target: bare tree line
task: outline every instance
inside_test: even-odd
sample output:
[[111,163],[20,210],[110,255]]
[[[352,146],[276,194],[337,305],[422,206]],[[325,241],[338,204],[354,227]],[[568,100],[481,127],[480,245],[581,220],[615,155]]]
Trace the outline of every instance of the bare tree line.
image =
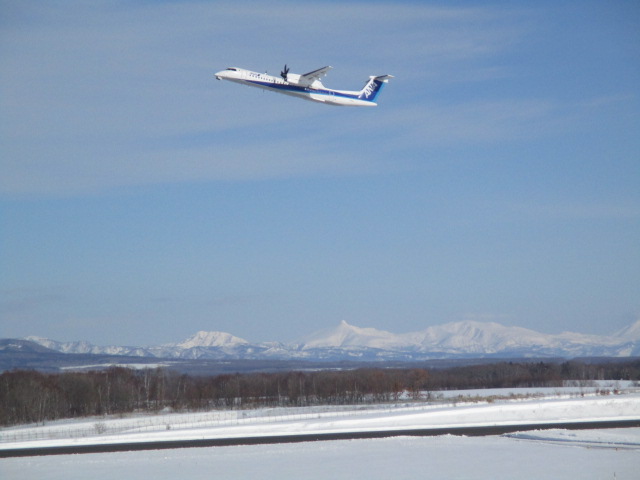
[[409,368],[405,369],[363,368],[354,370],[298,371],[274,373],[228,374],[212,376],[191,376],[164,369],[134,370],[116,367],[98,371],[49,374],[27,370],[8,371],[0,374],[0,425],[39,423],[55,419],[137,412],[156,412],[166,408],[195,411],[199,410],[281,406],[336,405],[396,401],[404,392],[417,401],[430,391],[477,388],[526,387],[560,387],[565,380],[589,381],[602,379],[615,380],[640,380],[640,360],[602,364],[589,364],[581,362],[549,363],[525,363],[509,362],[442,369]]

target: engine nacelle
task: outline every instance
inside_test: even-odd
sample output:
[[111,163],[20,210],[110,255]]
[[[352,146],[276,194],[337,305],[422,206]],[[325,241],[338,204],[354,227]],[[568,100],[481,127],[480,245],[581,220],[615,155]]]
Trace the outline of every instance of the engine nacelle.
[[315,80],[311,81],[303,76],[298,74],[287,74],[287,83],[302,87],[319,88],[324,88],[323,84],[319,80]]
[[304,82],[302,83],[301,84],[300,79],[301,75],[297,74],[291,74],[291,73],[287,75],[287,82],[291,84],[298,85],[306,86]]

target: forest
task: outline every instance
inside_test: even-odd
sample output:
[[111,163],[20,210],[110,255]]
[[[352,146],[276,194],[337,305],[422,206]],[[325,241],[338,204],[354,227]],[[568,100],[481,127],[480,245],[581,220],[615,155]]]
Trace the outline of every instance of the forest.
[[426,400],[433,391],[487,388],[546,387],[562,386],[566,380],[587,386],[593,380],[625,380],[640,381],[640,359],[630,361],[592,364],[578,361],[559,363],[536,362],[528,363],[508,362],[443,369],[404,368],[364,368],[349,370],[298,371],[271,373],[226,374],[213,376],[193,376],[159,368],[141,370],[113,367],[105,370],[84,372],[44,373],[31,370],[12,370],[0,374],[0,425],[5,426],[51,421],[56,419],[142,412],[156,412],[168,408],[178,411],[191,411],[278,406],[334,405],[389,402],[398,400],[403,393],[415,400]]

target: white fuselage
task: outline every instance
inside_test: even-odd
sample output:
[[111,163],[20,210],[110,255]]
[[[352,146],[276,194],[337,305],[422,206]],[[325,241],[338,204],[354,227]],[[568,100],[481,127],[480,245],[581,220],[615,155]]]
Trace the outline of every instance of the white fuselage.
[[326,104],[342,106],[377,106],[375,102],[362,98],[362,91],[347,91],[327,89],[319,80],[308,83],[303,81],[302,76],[293,74],[288,75],[287,80],[269,75],[238,68],[229,68],[214,74],[218,80],[226,80],[245,85],[259,88]]

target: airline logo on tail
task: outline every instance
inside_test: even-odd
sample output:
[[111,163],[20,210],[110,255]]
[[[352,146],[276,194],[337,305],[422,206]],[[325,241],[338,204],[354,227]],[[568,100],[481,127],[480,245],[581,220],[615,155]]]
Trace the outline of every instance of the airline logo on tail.
[[372,76],[361,92],[359,98],[373,102],[376,98],[385,83],[387,83],[389,78],[394,78],[390,75],[385,75],[383,76]]

